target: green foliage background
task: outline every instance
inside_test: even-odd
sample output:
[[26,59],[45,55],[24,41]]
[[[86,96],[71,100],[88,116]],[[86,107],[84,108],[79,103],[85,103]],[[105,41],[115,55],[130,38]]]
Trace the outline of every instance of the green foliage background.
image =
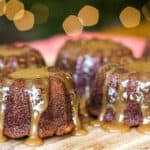
[[65,18],[69,15],[77,15],[78,12],[83,6],[88,4],[94,6],[99,9],[100,13],[100,20],[98,24],[96,26],[85,28],[85,30],[95,31],[97,30],[101,30],[104,28],[117,25],[120,25],[119,19],[119,15],[122,9],[127,6],[133,6],[139,9],[141,9],[142,5],[147,1],[144,0],[22,0],[23,3],[24,1],[25,7],[26,9],[30,10],[31,6],[38,2],[47,5],[49,8],[49,17],[47,22],[43,24],[37,25],[35,25],[33,29],[29,31],[23,32],[18,31],[15,27],[14,24],[6,19],[5,16],[1,17],[0,18],[0,43],[7,43],[17,41],[26,41],[44,38],[46,38],[59,33],[64,33],[62,28],[62,24]]

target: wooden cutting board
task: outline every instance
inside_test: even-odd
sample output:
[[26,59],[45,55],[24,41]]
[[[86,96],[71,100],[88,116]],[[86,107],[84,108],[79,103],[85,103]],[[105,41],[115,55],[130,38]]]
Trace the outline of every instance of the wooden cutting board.
[[68,135],[60,137],[53,137],[46,140],[45,139],[45,144],[40,147],[29,147],[23,144],[23,140],[10,140],[4,144],[0,144],[0,150],[150,150],[150,135],[145,135],[139,134],[134,128],[131,132],[125,133],[108,133],[104,131],[97,127],[98,128],[90,128],[89,130],[89,134],[85,136],[70,136]]

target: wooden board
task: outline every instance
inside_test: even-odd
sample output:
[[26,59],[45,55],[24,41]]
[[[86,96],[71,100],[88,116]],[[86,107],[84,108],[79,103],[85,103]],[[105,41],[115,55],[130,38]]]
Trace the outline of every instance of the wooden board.
[[150,150],[150,135],[144,135],[140,134],[133,129],[131,132],[125,133],[108,133],[104,131],[97,127],[98,128],[90,128],[89,130],[89,134],[85,136],[70,136],[68,135],[60,137],[53,137],[46,140],[44,145],[40,147],[29,147],[23,144],[23,140],[10,140],[4,144],[0,144],[0,150]]

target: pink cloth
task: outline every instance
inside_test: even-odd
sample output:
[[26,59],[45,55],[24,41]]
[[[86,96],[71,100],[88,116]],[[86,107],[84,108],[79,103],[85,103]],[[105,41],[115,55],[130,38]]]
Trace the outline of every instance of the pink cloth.
[[27,43],[24,44],[26,44],[33,48],[34,48],[40,51],[46,59],[52,58],[56,58],[57,55],[60,50],[60,49],[64,44],[67,40],[72,39],[72,40],[83,39],[90,39],[94,38],[103,39],[110,39],[114,41],[119,42],[123,44],[131,49],[135,57],[138,58],[142,55],[144,48],[146,44],[146,40],[145,38],[135,37],[126,36],[118,35],[107,34],[95,32],[85,32],[78,36],[74,37],[70,37],[65,35],[57,35],[47,39],[40,40]]

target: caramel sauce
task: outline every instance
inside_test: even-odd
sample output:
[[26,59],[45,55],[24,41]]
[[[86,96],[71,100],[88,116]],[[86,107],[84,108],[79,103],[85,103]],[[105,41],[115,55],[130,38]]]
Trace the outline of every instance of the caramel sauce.
[[150,72],[150,62],[149,61],[145,62],[147,61],[143,62],[145,61],[136,61],[138,62],[134,62],[130,64],[129,64],[126,66],[124,67],[126,68],[130,71],[134,71],[143,72]]
[[150,124],[143,124],[141,125],[137,128],[137,130],[138,132],[144,134],[150,134]]
[[[85,135],[87,134],[87,130],[82,127],[78,116],[78,110],[79,96],[77,96],[73,87],[72,78],[69,74],[61,74],[59,77],[59,73],[52,72],[48,72],[46,68],[31,68],[27,69],[19,69],[15,72],[11,73],[9,76],[10,80],[13,79],[19,79],[21,78],[26,79],[25,82],[25,92],[27,92],[29,96],[30,109],[31,115],[31,125],[29,137],[25,140],[24,144],[31,146],[39,146],[43,144],[43,140],[39,137],[39,124],[41,116],[48,106],[48,91],[49,83],[48,81],[49,77],[55,77],[60,79],[65,85],[67,89],[68,93],[70,93],[72,112],[72,119],[75,126],[75,128],[73,132],[72,131],[72,135]],[[4,125],[5,107],[5,102],[6,92],[10,90],[5,88],[2,92],[0,104],[0,142],[4,142],[8,139],[3,135]],[[40,87],[43,86],[36,83],[36,82],[39,77],[42,82],[44,82],[44,87]],[[44,89],[44,91],[41,90]]]
[[79,110],[78,112],[79,109],[78,108],[79,97],[77,96],[76,98],[75,95],[73,96],[72,94],[71,98],[72,100],[71,105],[72,103],[72,108],[73,120],[75,127],[74,132],[73,130],[72,135],[80,136],[78,135],[82,136],[80,135],[87,135],[88,133],[88,131],[82,127],[82,126],[79,119],[78,114]]
[[72,135],[77,136],[84,136],[88,134],[88,131],[86,129],[80,128],[75,128],[72,133]]
[[105,41],[101,40],[97,40],[95,41],[89,41],[91,42],[85,41],[81,41],[81,46],[79,46],[83,48],[81,49],[87,49],[89,54],[95,53],[93,52],[101,49],[105,56],[106,56],[110,55],[112,52],[112,50],[120,50],[121,45],[120,47],[120,45],[113,42],[109,40],[103,40]]
[[88,99],[84,99],[86,98],[82,99],[84,98],[80,99],[79,104],[80,102],[79,106],[80,110],[80,114],[84,116],[84,117],[88,117],[87,107],[87,103]]
[[[39,137],[38,133],[39,127],[39,123],[41,116],[46,109],[47,109],[48,103],[48,95],[47,89],[48,91],[48,79],[50,76],[54,76],[54,74],[50,72],[47,71],[47,68],[36,68],[32,67],[34,68],[24,69],[20,69],[15,72],[14,72],[9,75],[10,78],[17,79],[22,78],[26,79],[26,91],[29,95],[30,104],[31,116],[31,125],[30,134],[28,138],[26,139],[24,143],[27,145],[32,146],[39,146],[43,144],[43,140]],[[36,79],[39,78],[44,82],[44,87],[41,87],[47,92],[42,93],[41,89],[36,86]]]
[[91,127],[90,121],[88,124],[88,122],[86,123],[82,123],[82,127],[85,129],[87,129]]
[[88,123],[92,126],[95,127],[100,127],[101,122],[97,119],[96,120],[92,120]]
[[8,140],[6,136],[3,135],[4,127],[4,118],[5,114],[3,110],[3,113],[1,110],[0,115],[0,142],[3,143],[1,142],[6,142]]
[[38,132],[38,128],[39,122],[41,115],[44,110],[40,112],[36,111],[35,112],[32,108],[31,117],[31,125],[30,134],[29,138],[26,139],[24,143],[27,145],[32,146],[39,146],[43,144],[43,141],[40,137],[39,139]]
[[[130,127],[129,127],[123,123],[124,121],[124,110],[126,106],[126,103],[123,98],[122,95],[124,91],[124,88],[122,86],[118,86],[117,92],[116,89],[114,91],[116,96],[115,96],[111,102],[109,101],[108,100],[108,96],[107,98],[108,93],[108,88],[107,86],[110,82],[110,78],[111,74],[115,71],[115,68],[111,69],[113,70],[108,71],[108,73],[106,75],[103,89],[103,93],[107,93],[107,94],[104,95],[102,101],[102,110],[99,115],[99,119],[101,123],[100,127],[109,132],[128,132],[130,129]],[[104,121],[104,116],[106,111],[107,105],[112,105],[112,106],[116,113],[115,118],[113,122],[109,122],[109,123]],[[116,84],[121,85],[121,80],[122,82],[123,77],[118,77],[121,78],[121,79],[116,82],[118,83]]]
[[108,123],[104,122],[106,123],[103,122],[101,125],[101,128],[108,132],[119,132],[123,133],[128,132],[132,129],[131,128],[123,123],[119,123],[115,121],[115,122]]
[[23,54],[29,51],[29,48],[19,48],[21,49],[17,48],[16,49],[12,47],[13,48],[6,47],[8,46],[3,46],[1,47],[0,48],[0,56],[5,56],[3,57],[9,56],[13,56],[14,55],[18,56]]
[[71,102],[72,112],[72,119],[75,126],[75,128],[73,132],[72,131],[72,135],[76,135],[77,136],[82,135],[86,135],[88,133],[86,129],[83,128],[80,122],[79,115],[78,117],[79,103],[80,97],[76,94],[74,89],[73,88],[72,77],[68,74],[66,74],[63,78],[60,76],[56,76],[61,80],[62,80],[66,87],[68,92],[70,93]]
[[[105,75],[105,79],[103,89],[103,93],[106,93],[103,95],[102,102],[102,106],[99,116],[98,120],[99,119],[101,123],[101,126],[104,130],[112,132],[126,132],[130,130],[129,126],[124,124],[124,111],[126,108],[128,98],[129,96],[130,100],[135,100],[139,103],[141,104],[141,108],[143,116],[143,120],[142,125],[139,126],[137,130],[142,133],[149,133],[150,129],[150,113],[149,108],[150,110],[149,104],[150,106],[148,93],[150,92],[150,82],[146,80],[150,78],[149,77],[150,67],[149,69],[150,63],[148,62],[136,61],[132,63],[121,67],[119,66],[115,68],[111,67],[111,69],[107,71]],[[135,72],[139,72],[139,73],[136,80],[136,89],[135,93],[136,95],[136,99],[134,99],[133,95],[131,94],[129,95],[126,90],[128,83],[130,79],[129,78],[130,74],[134,73]],[[113,89],[113,87],[108,87],[110,80],[111,75],[115,70],[118,71],[121,69],[120,71],[122,72],[120,77],[120,74],[117,82],[118,86],[119,87]],[[115,117],[113,121],[112,122],[108,122],[104,120],[104,116],[106,112],[107,107],[112,107],[115,112]],[[129,71],[125,71],[126,69]],[[121,70],[124,70],[123,72]]]
[[38,87],[34,86],[34,80],[28,80],[26,84],[27,85],[27,89],[26,91],[28,92],[30,100],[31,117],[31,124],[30,135],[28,139],[26,139],[25,144],[31,146],[39,146],[43,144],[43,140],[39,137],[38,133],[39,127],[39,123],[41,116],[46,109],[47,109],[48,105],[48,94],[47,90],[48,88],[48,84],[47,79],[41,79],[44,83],[44,87],[41,88],[45,88],[46,92],[42,93],[42,92]]
[[114,105],[116,112],[115,118],[118,123],[123,123],[124,121],[124,111],[126,107],[126,102],[123,97],[124,90],[125,90],[123,86],[122,85],[122,81],[123,81],[127,78],[128,74],[123,74],[125,75],[119,76],[118,87],[118,92],[117,90],[118,94],[116,98],[116,100],[114,104]]
[[[103,121],[107,106],[107,95],[105,94],[103,94],[102,103],[102,107],[100,113],[98,117],[100,121]],[[103,89],[103,93],[107,93],[107,84],[110,80],[109,76],[110,78],[110,76],[114,71],[114,69],[110,70],[112,71],[108,71],[108,74],[105,75],[105,79]]]
[[51,75],[50,74],[47,70],[47,68],[42,67],[44,68],[36,68],[32,67],[34,68],[24,69],[18,69],[18,71],[12,73],[8,76],[14,79],[22,78],[27,79],[43,78],[47,78]]
[[123,98],[122,96],[124,91],[124,88],[121,86],[121,82],[125,76],[121,76],[123,77],[118,77],[122,79],[118,80],[118,85],[120,85],[118,88],[118,91],[116,91],[117,93],[115,103],[114,101],[113,106],[114,108],[116,113],[115,118],[113,122],[106,122],[102,121],[101,124],[101,128],[105,130],[105,131],[112,132],[128,132],[132,129],[130,127],[124,124],[124,111],[126,107],[126,103]]
[[7,141],[7,137],[3,135],[4,130],[4,126],[5,112],[6,107],[5,104],[7,93],[9,89],[8,87],[2,87],[0,90],[0,142],[4,142]]
[[[63,58],[64,55],[65,57],[70,59],[70,56],[73,61],[76,61],[77,58],[81,52],[81,50],[86,50],[87,52],[87,54],[91,55],[97,51],[101,50],[104,54],[106,57],[110,55],[112,52],[112,50],[116,51],[121,49],[125,50],[127,50],[120,45],[121,44],[116,44],[116,43],[110,40],[97,40],[93,39],[95,40],[81,40],[76,42],[72,41],[67,42],[63,48],[60,54]],[[69,48],[69,52],[68,54],[68,50]]]
[[31,125],[30,134],[29,138],[26,139],[24,143],[27,145],[32,146],[39,146],[43,144],[43,140],[38,136],[38,128],[39,122],[42,112],[44,112],[45,108],[44,110],[44,106],[43,108],[42,111],[39,112],[32,109],[31,116]]

